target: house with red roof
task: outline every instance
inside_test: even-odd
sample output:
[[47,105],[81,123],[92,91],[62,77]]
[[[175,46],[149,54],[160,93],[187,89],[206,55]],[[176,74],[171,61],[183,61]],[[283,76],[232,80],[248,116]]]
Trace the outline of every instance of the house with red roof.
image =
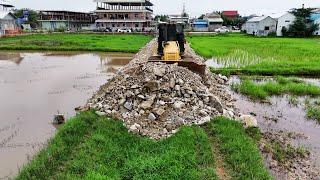
[[239,17],[239,15],[238,11],[234,10],[227,10],[229,11],[224,11],[223,10],[222,15],[228,19],[233,20]]

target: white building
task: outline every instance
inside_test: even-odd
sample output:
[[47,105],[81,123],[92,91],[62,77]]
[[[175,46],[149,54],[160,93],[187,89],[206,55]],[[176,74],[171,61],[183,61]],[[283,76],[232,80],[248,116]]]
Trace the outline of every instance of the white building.
[[221,17],[221,15],[216,12],[212,12],[214,13],[210,13],[205,16],[204,19],[205,20],[208,22],[208,27],[209,31],[215,31],[217,29],[221,28],[223,24],[224,21],[223,20]]
[[153,29],[153,20],[152,16],[153,12],[153,3],[150,2],[150,0],[92,0],[97,3],[97,7],[95,12],[99,18],[95,21],[98,28],[102,29],[109,28],[115,30],[123,28],[137,30],[141,31],[143,30],[148,31]]
[[277,21],[269,16],[262,16],[258,17],[254,17],[250,19],[243,25],[242,30],[244,30],[248,33],[246,34],[250,34],[258,36],[266,36],[271,33],[276,32],[277,25]]
[[7,33],[11,33],[18,28],[18,26],[16,22],[16,18],[10,11],[14,6],[6,4],[0,4],[0,36],[1,36]]
[[277,27],[277,36],[283,36],[282,31],[282,30],[284,27],[288,30],[291,24],[293,24],[296,18],[292,13],[286,12],[288,13],[283,14],[282,16],[278,18]]
[[182,23],[186,24],[186,25],[190,23],[190,18],[188,16],[184,17],[180,15],[169,15],[169,21],[173,23]]

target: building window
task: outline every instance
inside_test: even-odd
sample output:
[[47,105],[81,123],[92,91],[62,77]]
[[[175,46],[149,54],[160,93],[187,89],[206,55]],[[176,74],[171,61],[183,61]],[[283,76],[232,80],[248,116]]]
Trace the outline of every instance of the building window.
[[127,14],[125,14],[125,19],[128,19],[129,17],[129,15]]
[[284,22],[289,23],[290,23],[290,20],[287,20]]
[[270,27],[269,26],[265,26],[265,30],[270,30]]
[[104,18],[107,18],[107,14],[104,14]]
[[135,27],[138,28],[139,26],[139,24],[135,24]]
[[112,27],[115,27],[115,24],[112,24]]
[[138,14],[133,15],[136,17],[134,18],[138,18]]
[[126,25],[127,24],[123,23],[123,27],[126,27]]

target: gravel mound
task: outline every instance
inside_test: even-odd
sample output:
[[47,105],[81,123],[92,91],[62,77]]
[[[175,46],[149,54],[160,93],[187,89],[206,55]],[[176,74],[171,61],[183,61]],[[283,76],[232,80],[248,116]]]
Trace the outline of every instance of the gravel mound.
[[209,121],[213,117],[222,115],[234,118],[235,115],[231,98],[225,91],[225,83],[229,80],[225,77],[212,75],[209,73],[202,77],[185,68],[175,65],[169,65],[161,63],[143,63],[129,68],[125,68],[116,75],[97,92],[92,99],[88,101],[87,107],[96,109],[100,115],[108,115],[123,120],[125,126],[132,132],[142,135],[148,136],[154,139],[158,139],[170,136],[178,130],[182,125],[201,124]]

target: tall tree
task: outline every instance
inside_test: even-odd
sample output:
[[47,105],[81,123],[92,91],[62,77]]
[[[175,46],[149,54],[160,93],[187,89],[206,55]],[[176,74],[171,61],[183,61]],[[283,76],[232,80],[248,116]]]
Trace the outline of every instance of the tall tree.
[[313,34],[318,28],[318,26],[312,21],[310,17],[314,9],[310,8],[302,8],[298,9],[294,9],[291,13],[295,15],[296,16],[296,20],[294,21],[292,25],[290,25],[288,30],[284,29],[282,29],[282,31],[285,36],[296,37],[309,37],[313,36]]
[[24,22],[29,24],[32,28],[36,28],[38,26],[38,22],[39,16],[38,12],[35,11],[30,9],[15,9],[13,12],[14,15],[18,18],[23,18],[25,10],[26,11],[28,11],[28,21]]

